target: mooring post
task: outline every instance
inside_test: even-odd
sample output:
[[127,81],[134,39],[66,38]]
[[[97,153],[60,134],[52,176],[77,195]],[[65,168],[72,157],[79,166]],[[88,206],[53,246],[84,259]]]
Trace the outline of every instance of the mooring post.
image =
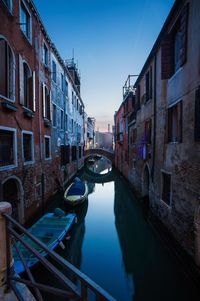
[[[0,289],[8,283],[6,283],[7,279],[7,267],[11,267],[13,263],[11,248],[11,241],[9,238],[7,241],[7,239],[6,232],[7,234],[6,225],[6,218],[2,215],[5,214],[9,214],[9,216],[12,212],[12,209],[11,204],[7,202],[1,201],[0,204]],[[8,254],[10,255],[9,258],[9,262],[7,262]]]

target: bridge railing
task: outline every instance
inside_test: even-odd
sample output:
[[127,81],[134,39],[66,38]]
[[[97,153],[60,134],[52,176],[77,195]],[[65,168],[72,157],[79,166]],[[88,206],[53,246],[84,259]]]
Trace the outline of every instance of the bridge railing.
[[[17,283],[23,283],[30,289],[36,299],[40,301],[44,300],[43,292],[47,292],[59,297],[69,298],[71,300],[76,300],[89,301],[91,292],[95,298],[96,301],[116,301],[113,297],[88,277],[66,260],[53,251],[49,250],[46,245],[35,237],[16,221],[7,213],[0,208],[0,228],[4,229],[6,233],[4,236],[7,242],[3,242],[6,252],[6,285],[14,291],[20,301],[27,300],[21,296],[17,288]],[[34,277],[26,262],[26,260],[15,242],[19,242],[30,252],[36,257],[39,261],[57,280],[59,287],[53,287],[47,284],[39,283]],[[20,277],[14,273],[12,262],[13,262],[12,257],[11,241],[14,242],[14,246],[21,260],[25,270],[26,277]],[[41,256],[41,255],[34,247],[27,243],[19,233],[21,233],[25,235],[47,253],[50,258],[61,268],[61,270],[46,258]],[[63,271],[68,272],[69,274],[75,281],[74,283]],[[59,288],[61,283],[63,288]],[[4,222],[5,226],[1,227]],[[1,239],[1,232],[0,237]]]

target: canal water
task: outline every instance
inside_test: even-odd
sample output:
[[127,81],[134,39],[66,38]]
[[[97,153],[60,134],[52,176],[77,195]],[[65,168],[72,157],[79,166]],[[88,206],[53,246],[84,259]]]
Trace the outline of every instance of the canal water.
[[[123,178],[118,174],[114,172],[111,178],[105,174],[105,181],[113,180],[104,183],[100,176],[92,176],[91,172],[86,171],[80,176],[88,180],[89,194],[88,199],[78,211],[78,222],[73,228],[70,239],[65,241],[65,249],[58,248],[57,252],[62,256],[73,264],[106,290],[119,301],[187,301],[200,300],[200,295],[193,283],[182,269],[180,264],[176,259],[166,244],[160,239],[158,234],[154,228],[149,224],[138,201]],[[107,167],[103,161],[99,161],[93,166],[89,167],[91,171],[97,171],[102,174],[110,171],[110,166]],[[46,282],[51,283],[53,278],[47,273],[44,276],[41,271],[41,267],[37,266],[35,273],[46,279]],[[57,207],[62,205],[62,195],[60,195],[52,206]],[[49,295],[46,300],[59,300]]]

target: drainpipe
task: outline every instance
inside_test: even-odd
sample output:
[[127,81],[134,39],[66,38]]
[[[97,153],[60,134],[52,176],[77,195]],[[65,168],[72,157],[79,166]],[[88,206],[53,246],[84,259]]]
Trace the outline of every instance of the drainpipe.
[[154,113],[153,118],[154,122],[153,133],[153,148],[152,165],[151,174],[152,182],[154,181],[155,163],[156,145],[156,131],[157,119],[156,115],[157,99],[157,92],[156,87],[157,89],[157,83],[156,79],[157,75],[156,68],[157,70],[157,57],[155,53],[154,60],[154,107],[153,111]]
[[[11,204],[7,202],[1,201],[0,204],[0,244],[1,248],[0,257],[0,292],[6,284],[7,280],[7,273],[13,264],[12,252],[11,251],[11,242],[10,240],[11,239],[7,240],[6,220],[4,216],[1,214],[7,214],[11,215],[12,211],[12,209]],[[9,262],[7,262],[7,256],[9,256]]]

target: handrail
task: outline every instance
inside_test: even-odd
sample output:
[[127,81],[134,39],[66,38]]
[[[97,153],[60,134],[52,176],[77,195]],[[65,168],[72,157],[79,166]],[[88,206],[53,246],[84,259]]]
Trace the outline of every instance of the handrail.
[[[7,280],[12,288],[15,282],[18,282],[26,284],[29,287],[33,288],[33,293],[37,300],[43,300],[42,296],[40,291],[48,291],[56,295],[63,296],[67,297],[73,300],[78,300],[89,301],[88,290],[90,290],[95,294],[96,300],[109,301],[117,301],[113,297],[97,284],[87,276],[79,270],[66,260],[53,251],[49,250],[47,246],[35,237],[9,215],[7,214],[3,214],[6,220],[7,228],[7,240],[8,242],[11,236],[15,238],[15,240],[20,241],[26,249],[27,248],[39,260],[48,271],[53,273],[53,274],[62,285],[64,285],[65,289],[62,289],[48,286],[37,282],[34,278],[32,274],[23,257],[22,253],[16,246],[16,250],[18,253],[24,267],[29,280],[16,277],[12,275],[11,271],[7,270]],[[64,268],[72,273],[79,282],[80,286],[78,284],[74,284],[70,279],[44,257],[35,249],[22,239],[24,238],[18,234],[17,230],[29,237],[30,239],[38,245],[56,262]],[[10,254],[6,254],[8,255],[7,261],[9,261]],[[14,229],[10,226],[14,226]]]

